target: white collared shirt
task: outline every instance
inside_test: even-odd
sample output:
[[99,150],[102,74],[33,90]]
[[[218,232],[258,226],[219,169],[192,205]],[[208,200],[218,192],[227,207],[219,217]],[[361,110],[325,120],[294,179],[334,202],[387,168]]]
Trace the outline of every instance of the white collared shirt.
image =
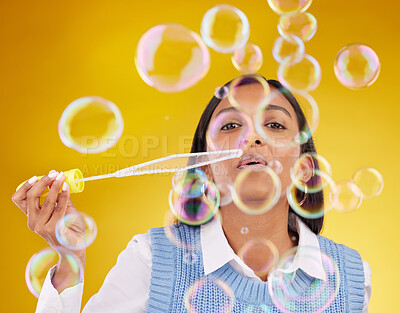
[[[137,313],[146,312],[149,294],[152,262],[152,254],[150,237],[148,233],[135,235],[118,257],[117,264],[111,269],[98,293],[89,300],[82,312],[87,313]],[[232,267],[242,275],[255,280],[261,280],[234,252],[228,243],[218,218],[201,226],[201,245],[205,276],[211,273],[229,262]],[[64,290],[60,295],[52,285],[51,278],[54,268],[48,273],[39,298],[36,313],[60,312],[65,313],[76,313],[80,312],[83,289],[83,283]],[[310,246],[316,248],[317,260],[321,260],[317,236],[298,218],[299,247]],[[308,275],[325,280],[324,270],[321,262],[312,266],[296,255],[289,271],[294,271],[299,268],[303,269]],[[365,293],[363,313],[368,313],[368,305],[371,294],[371,270],[367,262],[363,261],[365,281]]]

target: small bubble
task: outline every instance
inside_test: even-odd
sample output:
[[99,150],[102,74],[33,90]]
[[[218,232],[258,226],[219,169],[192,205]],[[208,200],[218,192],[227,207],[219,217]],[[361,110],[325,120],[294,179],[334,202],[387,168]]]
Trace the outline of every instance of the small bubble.
[[241,233],[244,235],[246,235],[248,232],[249,231],[247,227],[242,227],[241,229]]

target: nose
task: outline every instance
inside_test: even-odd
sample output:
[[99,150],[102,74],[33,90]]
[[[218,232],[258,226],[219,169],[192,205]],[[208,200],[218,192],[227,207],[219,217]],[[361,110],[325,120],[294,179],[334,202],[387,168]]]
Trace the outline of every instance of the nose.
[[256,146],[260,146],[264,145],[264,141],[258,136],[253,136],[255,137],[243,140],[243,145],[246,146],[248,145],[253,147]]

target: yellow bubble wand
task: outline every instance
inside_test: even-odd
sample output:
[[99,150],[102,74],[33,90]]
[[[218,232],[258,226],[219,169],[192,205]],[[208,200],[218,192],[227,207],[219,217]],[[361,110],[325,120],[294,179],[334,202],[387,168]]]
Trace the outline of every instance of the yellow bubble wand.
[[[160,158],[122,169],[112,173],[88,177],[84,178],[82,172],[78,169],[69,170],[64,172],[65,176],[65,181],[70,187],[70,193],[81,193],[84,189],[84,182],[114,177],[122,177],[143,175],[161,173],[170,173],[192,169],[230,159],[242,157],[243,151],[240,149],[234,149],[232,150],[226,150],[206,152],[176,154]],[[42,193],[41,198],[46,196],[49,191],[49,187]],[[18,189],[26,182],[23,182],[16,188]],[[38,176],[38,180],[44,176]]]

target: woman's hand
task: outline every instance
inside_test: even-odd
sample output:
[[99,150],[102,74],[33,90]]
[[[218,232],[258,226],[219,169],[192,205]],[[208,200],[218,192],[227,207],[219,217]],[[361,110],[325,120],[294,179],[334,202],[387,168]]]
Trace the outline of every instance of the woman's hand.
[[[63,237],[70,243],[81,242],[85,235],[85,225],[78,211],[74,206],[69,198],[70,192],[68,183],[64,183],[65,176],[62,172],[50,171],[48,175],[42,177],[38,182],[35,176],[24,183],[21,188],[16,191],[12,197],[13,202],[27,214],[28,220],[28,227],[43,238],[55,249],[60,245],[56,236],[56,223],[68,214],[73,214],[77,216],[74,220],[74,224],[67,227],[61,227]],[[62,281],[56,277],[65,277],[68,273],[65,272],[65,267],[62,266],[64,262],[63,255],[60,254],[60,260],[52,280],[55,287],[60,291],[70,286],[62,286]],[[73,251],[67,249],[68,252],[77,255],[84,268],[86,261],[86,253],[85,249]],[[48,186],[50,190],[42,205],[40,203],[40,196]],[[62,190],[59,194],[60,188]]]

